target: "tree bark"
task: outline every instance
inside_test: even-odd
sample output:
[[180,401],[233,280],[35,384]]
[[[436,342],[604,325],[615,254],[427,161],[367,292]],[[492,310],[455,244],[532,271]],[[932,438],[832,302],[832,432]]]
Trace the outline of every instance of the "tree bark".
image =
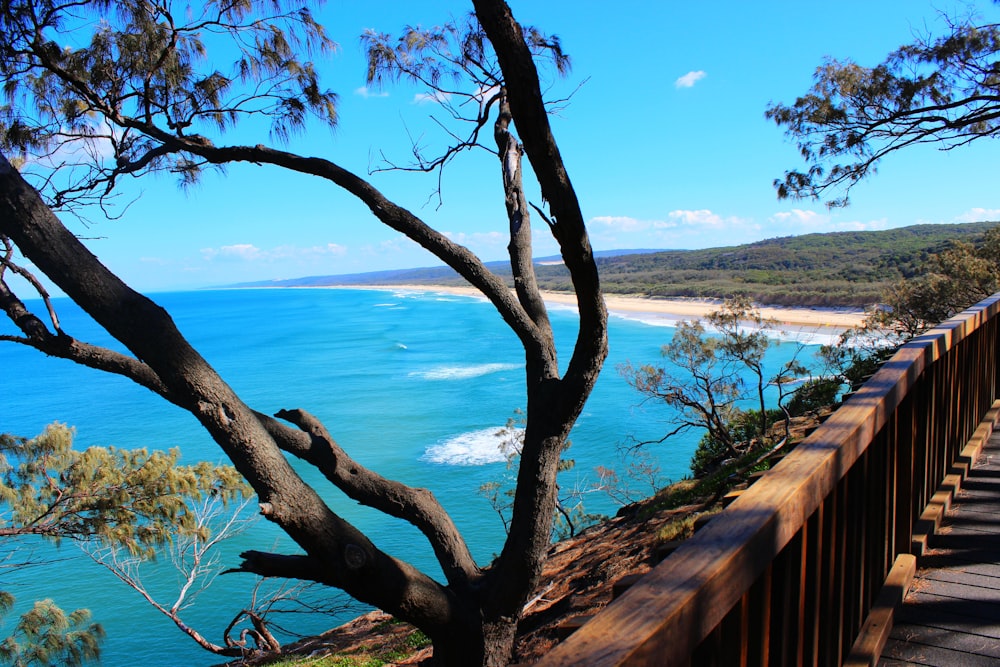
[[[147,118],[127,118],[95,94],[88,102],[120,127],[144,134],[156,142],[149,155],[188,154],[213,163],[244,161],[275,166],[323,178],[365,203],[378,220],[428,249],[485,294],[522,343],[525,353],[527,419],[509,537],[494,565],[481,571],[457,530],[430,493],[387,480],[353,461],[319,422],[301,410],[281,410],[276,419],[251,410],[188,343],[162,308],[129,288],[97,260],[54,216],[20,175],[0,155],[0,235],[11,239],[21,252],[135,356],[89,347],[60,331],[52,333],[26,310],[0,279],[0,308],[22,328],[23,336],[5,338],[130,378],[195,415],[255,490],[264,516],[279,525],[305,552],[288,556],[248,550],[239,569],[265,575],[310,579],[333,586],[416,625],[432,638],[439,665],[506,665],[524,605],[537,585],[551,541],[551,528],[557,497],[556,475],[566,439],[591,392],[607,354],[607,315],[582,213],[549,125],[535,64],[517,23],[503,0],[474,0],[476,14],[496,52],[505,80],[504,104],[495,128],[511,236],[509,251],[516,284],[515,294],[472,253],[391,201],[365,180],[329,160],[301,156],[259,145],[219,147],[202,137],[168,133]],[[545,220],[558,243],[576,290],[580,321],[575,346],[564,376],[560,377],[554,338],[532,265],[530,218],[521,180],[521,147],[509,130],[515,125],[551,213]],[[417,525],[431,543],[448,580],[445,586],[378,549],[363,533],[334,513],[289,465],[286,453],[308,461],[351,498]],[[44,64],[55,76],[72,77],[56,63]],[[86,82],[66,79],[71,86],[85,88]]]
[[255,413],[247,407],[186,341],[163,309],[129,288],[110,272],[64,227],[4,157],[0,156],[0,233],[15,241],[20,251],[157,376],[176,403],[196,416],[258,494],[265,517],[279,525],[306,553],[314,580],[338,587],[357,598],[403,617],[431,634],[442,634],[453,621],[454,594],[418,570],[381,552],[364,534],[330,510],[314,491],[294,472]]

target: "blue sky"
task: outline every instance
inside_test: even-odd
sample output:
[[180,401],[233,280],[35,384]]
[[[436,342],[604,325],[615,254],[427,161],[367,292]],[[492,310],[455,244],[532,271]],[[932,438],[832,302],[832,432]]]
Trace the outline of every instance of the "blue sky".
[[[996,187],[996,143],[987,141],[951,152],[919,147],[886,159],[876,176],[853,189],[851,207],[830,212],[818,201],[777,201],[771,181],[799,163],[796,149],[763,114],[768,102],[791,102],[810,87],[813,71],[825,55],[872,65],[919,32],[942,32],[939,12],[966,12],[968,5],[947,0],[735,2],[535,1],[509,0],[517,19],[559,36],[574,65],[568,77],[553,84],[556,97],[577,89],[570,102],[553,120],[554,130],[582,203],[595,249],[716,247],[793,234],[887,228],[914,224],[1000,220],[1000,188]],[[237,282],[435,265],[437,259],[378,223],[365,208],[324,181],[267,167],[235,164],[223,174],[207,174],[196,188],[186,193],[165,176],[126,185],[125,198],[141,195],[119,220],[103,221],[95,211],[87,228],[67,217],[95,254],[136,288],[151,291],[219,285]],[[340,94],[340,123],[337,131],[313,130],[291,142],[294,151],[326,157],[362,175],[378,165],[380,153],[405,163],[413,135],[430,148],[448,139],[429,119],[444,114],[407,85],[372,91],[364,87],[365,63],[358,36],[368,27],[396,35],[406,24],[430,26],[468,12],[472,5],[457,1],[360,3],[329,0],[316,13],[340,49],[321,64],[324,84]],[[503,259],[505,219],[496,159],[483,152],[464,156],[444,173],[441,205],[433,197],[437,177],[407,173],[375,173],[369,178],[383,193],[490,260]],[[537,224],[535,255],[553,254],[556,246]],[[227,136],[230,143],[262,144],[268,138],[240,131]],[[994,21],[999,8],[982,0],[976,8]]]

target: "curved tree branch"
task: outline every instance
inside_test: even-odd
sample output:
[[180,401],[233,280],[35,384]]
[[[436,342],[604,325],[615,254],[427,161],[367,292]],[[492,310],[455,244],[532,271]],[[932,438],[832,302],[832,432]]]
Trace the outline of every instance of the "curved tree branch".
[[[478,20],[492,44],[504,76],[511,115],[556,224],[549,226],[558,243],[576,291],[580,322],[575,348],[564,377],[560,381],[554,355],[540,358],[527,355],[528,400],[527,421],[508,539],[491,575],[491,600],[499,610],[519,610],[526,601],[521,593],[525,581],[530,589],[541,573],[541,560],[533,557],[548,542],[557,499],[556,477],[563,445],[592,388],[607,354],[607,315],[596,268],[579,204],[551,131],[536,68],[524,34],[505,2],[498,0],[473,0]],[[504,588],[499,582],[520,582],[517,587]]]
[[319,420],[303,410],[281,410],[275,416],[298,426],[308,437],[308,447],[289,448],[292,442],[285,440],[279,443],[287,451],[311,463],[348,496],[362,504],[407,521],[417,527],[427,537],[450,584],[458,590],[467,590],[479,574],[479,570],[464,540],[450,518],[428,489],[413,488],[385,478],[357,463],[339,446]]
[[946,151],[1000,133],[1000,74],[996,60],[1000,49],[1000,24],[973,25],[969,20],[956,22],[947,20],[949,33],[937,40],[926,37],[896,50],[877,66],[866,68],[849,61],[828,60],[816,69],[813,88],[790,105],[770,104],[764,115],[783,128],[796,143],[809,168],[803,171],[792,170],[773,182],[780,198],[819,198],[829,191],[840,190],[843,195],[828,202],[828,206],[846,206],[851,188],[866,177],[874,173],[880,160],[910,145],[933,143]]
[[607,314],[597,270],[579,202],[551,130],[536,68],[522,30],[506,3],[492,0],[473,0],[477,16],[494,48],[503,73],[512,115],[524,148],[556,224],[552,226],[553,234],[558,242],[577,295],[580,318],[580,332],[565,378],[567,382],[577,383],[600,369],[607,354],[606,326]]
[[126,377],[171,401],[170,392],[151,368],[134,358],[112,350],[82,342],[60,331],[56,335],[50,332],[40,318],[31,313],[4,281],[0,279],[0,308],[15,325],[25,333],[24,337],[5,336],[1,339],[30,346],[50,356],[67,359],[88,367]]
[[[504,281],[488,269],[476,255],[463,246],[452,241],[406,209],[390,201],[368,181],[329,160],[315,157],[305,157],[259,145],[247,146],[215,147],[200,138],[195,140],[181,139],[156,131],[156,137],[178,150],[197,155],[213,163],[245,162],[273,165],[328,180],[356,197],[369,208],[379,221],[406,236],[434,254],[485,295],[519,338],[531,357],[545,356],[543,350],[547,349],[547,338],[511,293]],[[149,133],[155,132],[150,128],[144,128]]]
[[446,631],[452,615],[453,594],[418,570],[381,552],[361,532],[330,510],[314,491],[295,473],[258,419],[178,332],[170,317],[157,305],[129,288],[103,266],[50,212],[36,193],[0,155],[0,232],[16,243],[21,252],[108,331],[154,371],[181,406],[195,415],[258,494],[266,517],[277,524],[309,554],[325,563],[322,582],[339,587],[355,597],[412,621],[432,634]]
[[509,252],[516,293],[527,313],[546,337],[545,346],[554,351],[555,347],[547,311],[537,283],[532,253],[530,214],[522,180],[521,158],[522,146],[508,130],[512,119],[505,90],[500,90],[498,115],[494,127],[494,135],[500,160],[506,207],[510,230]]

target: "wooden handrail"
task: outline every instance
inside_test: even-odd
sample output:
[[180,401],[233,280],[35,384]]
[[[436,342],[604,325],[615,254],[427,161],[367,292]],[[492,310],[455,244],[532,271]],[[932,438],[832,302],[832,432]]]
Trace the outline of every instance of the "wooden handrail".
[[624,594],[537,663],[538,667],[636,665],[745,665],[784,664],[840,665],[845,659],[897,555],[909,552],[914,524],[997,397],[1000,297],[998,293],[905,345],[838,410],[759,481]]

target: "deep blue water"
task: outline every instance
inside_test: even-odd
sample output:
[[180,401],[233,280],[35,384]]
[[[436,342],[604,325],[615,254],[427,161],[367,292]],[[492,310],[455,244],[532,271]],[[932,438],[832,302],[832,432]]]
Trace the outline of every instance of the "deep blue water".
[[[336,439],[361,463],[405,483],[430,488],[451,514],[479,560],[486,563],[501,546],[504,528],[486,500],[476,494],[481,484],[500,478],[505,469],[496,433],[525,404],[521,345],[488,303],[480,299],[432,293],[361,290],[286,289],[280,290],[224,290],[158,294],[153,298],[170,311],[181,330],[251,407],[271,414],[282,408],[304,408],[323,420]],[[31,436],[56,419],[76,428],[76,446],[113,445],[124,448],[182,448],[183,462],[222,461],[222,454],[191,416],[124,379],[99,373],[4,342],[0,358],[7,384],[0,414],[0,431]],[[60,558],[55,564],[0,570],[0,590],[11,590],[22,604],[48,596],[65,609],[88,607],[107,630],[102,665],[207,665],[221,661],[197,647],[135,593],[81,555],[74,545],[65,543],[58,549],[39,544],[34,550],[39,559]],[[660,347],[670,339],[672,327],[612,317],[609,358],[594,393],[571,436],[575,468],[561,479],[562,488],[584,488],[596,480],[595,466],[621,467],[617,452],[628,436],[653,440],[665,431],[663,408],[639,405],[640,398],[615,371],[620,362],[658,363]],[[382,549],[437,574],[429,548],[415,529],[344,499],[307,466],[297,467],[342,516],[362,527]],[[233,574],[218,577],[183,615],[187,622],[217,643],[229,619],[248,600],[254,581],[249,575]],[[221,566],[237,564],[237,554],[245,548],[292,552],[296,548],[271,526],[259,521],[247,532],[223,546]],[[692,433],[653,449],[664,480],[683,478],[699,434]],[[108,339],[67,301],[57,302],[65,331],[81,340],[108,345]],[[174,569],[162,559],[148,568],[146,579],[165,602],[173,601]],[[575,312],[568,309],[551,313],[565,365],[575,336]],[[302,632],[317,632],[357,613],[349,609],[336,618],[299,615],[285,622]],[[617,506],[602,494],[589,494],[586,511],[613,514]],[[796,350],[793,344],[777,347],[768,358],[775,369]],[[0,558],[13,547],[0,543]]]

